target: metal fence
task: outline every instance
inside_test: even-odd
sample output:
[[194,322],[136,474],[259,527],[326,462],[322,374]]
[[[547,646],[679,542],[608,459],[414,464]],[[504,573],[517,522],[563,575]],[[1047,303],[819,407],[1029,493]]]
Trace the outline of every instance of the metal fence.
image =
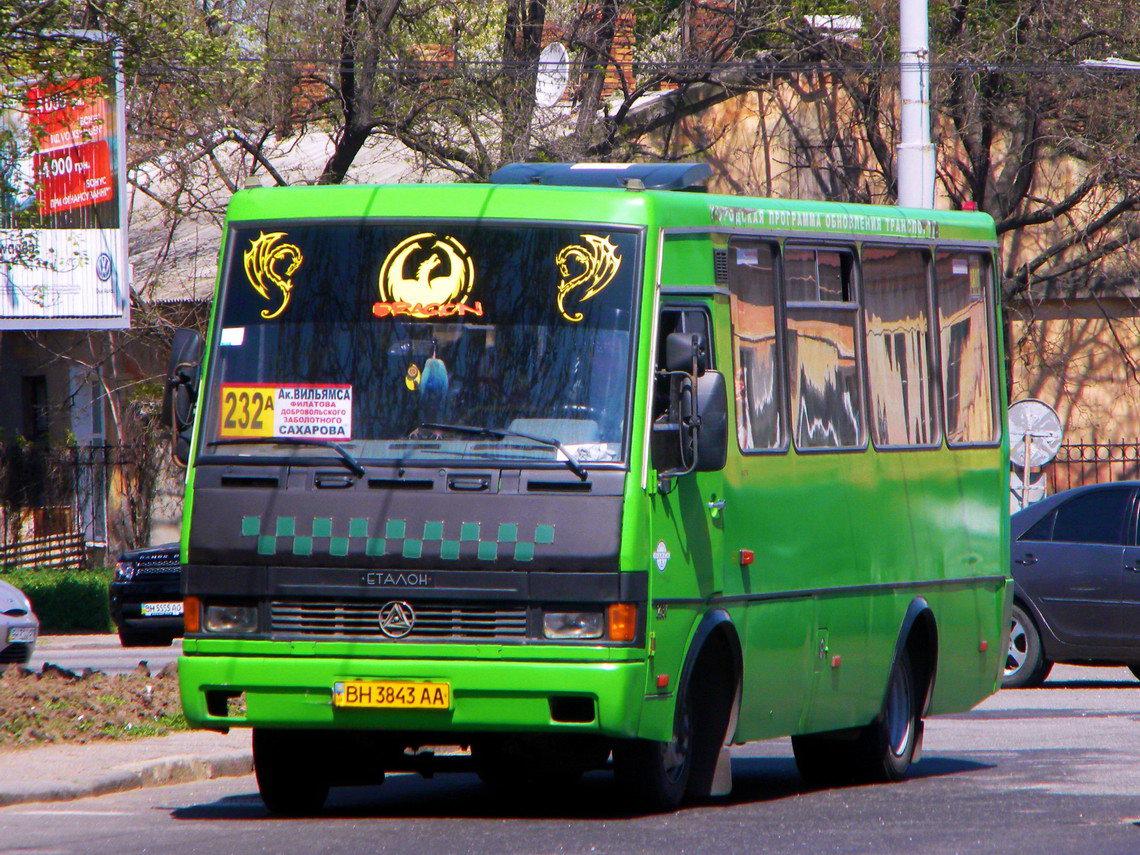
[[0,546],[10,546],[18,539],[32,538],[37,540],[51,536],[81,534],[88,546],[102,546],[107,544],[107,495],[114,468],[124,463],[122,448],[110,445],[80,445],[54,449],[42,449],[33,444],[17,445],[0,446],[0,531]]
[[1077,443],[1063,444],[1054,459],[1044,467],[1050,494],[1088,484],[1113,482],[1140,479],[1140,440],[1131,442]]

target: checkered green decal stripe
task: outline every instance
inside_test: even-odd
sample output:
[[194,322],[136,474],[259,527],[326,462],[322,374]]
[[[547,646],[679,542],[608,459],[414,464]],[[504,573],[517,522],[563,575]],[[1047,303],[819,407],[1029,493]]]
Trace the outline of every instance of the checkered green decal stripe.
[[[353,518],[348,521],[347,531],[337,532],[332,517],[318,517],[305,522],[293,517],[277,517],[267,520],[257,516],[243,516],[240,521],[241,536],[255,538],[258,554],[307,556],[315,554],[342,556],[361,552],[370,557],[401,556],[405,558],[438,557],[445,561],[459,560],[462,543],[473,543],[480,561],[512,557],[516,561],[529,562],[534,559],[536,545],[548,545],[554,542],[556,527],[552,524],[537,524],[531,532],[516,523],[490,524],[484,528],[480,523],[462,522],[426,521],[421,524],[399,519],[383,520],[371,526],[366,518]],[[533,534],[530,540],[521,539],[523,534]],[[484,539],[484,534],[493,534],[495,539]]]

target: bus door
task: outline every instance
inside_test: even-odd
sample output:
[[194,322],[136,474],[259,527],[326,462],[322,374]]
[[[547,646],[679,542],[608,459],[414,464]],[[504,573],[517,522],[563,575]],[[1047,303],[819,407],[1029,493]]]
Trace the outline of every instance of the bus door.
[[[659,604],[651,615],[650,632],[656,632],[660,649],[681,650],[694,620],[707,608],[708,601],[722,593],[724,584],[722,563],[724,490],[722,471],[705,471],[679,475],[653,496],[650,537],[651,598]],[[712,333],[711,305],[707,300],[693,299],[664,305],[660,311],[657,340],[658,368],[664,368],[665,341],[672,332],[700,334],[705,345],[709,368],[721,370]],[[657,373],[651,403],[653,424],[658,427],[676,418],[670,411],[676,404],[676,378]],[[653,467],[660,473],[674,467],[679,457],[671,447],[662,447],[658,430],[658,444],[653,451]],[[680,662],[670,663],[679,669]]]
[[745,653],[744,682],[738,737],[752,739],[792,733],[802,721],[813,687],[816,645],[815,604],[811,597],[794,594],[813,585],[803,574],[800,550],[804,542],[819,542],[814,523],[818,499],[803,495],[795,458],[790,454],[784,347],[780,330],[784,322],[779,277],[779,248],[774,242],[735,236],[729,240],[727,266],[731,328],[725,347],[724,370],[730,375],[729,452],[725,469],[724,564],[739,581],[734,597],[745,609],[744,620],[738,621]]

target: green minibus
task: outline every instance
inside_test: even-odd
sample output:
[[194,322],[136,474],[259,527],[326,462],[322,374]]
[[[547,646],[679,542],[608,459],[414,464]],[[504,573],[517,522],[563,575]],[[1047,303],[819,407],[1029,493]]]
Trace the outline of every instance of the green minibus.
[[981,213],[736,197],[705,193],[706,164],[510,164],[483,184],[263,188],[236,192],[228,208],[217,290],[206,338],[180,330],[171,353],[169,404],[177,456],[187,464],[182,553],[186,632],[179,672],[185,716],[194,728],[251,727],[258,789],[271,812],[319,811],[331,786],[378,782],[391,773],[473,770],[489,783],[537,794],[596,769],[612,769],[622,795],[655,811],[730,790],[732,745],[790,735],[798,769],[813,784],[900,779],[918,757],[927,716],[968,710],[997,689],[1005,656],[1012,585],[1008,572],[1007,463],[993,220]]

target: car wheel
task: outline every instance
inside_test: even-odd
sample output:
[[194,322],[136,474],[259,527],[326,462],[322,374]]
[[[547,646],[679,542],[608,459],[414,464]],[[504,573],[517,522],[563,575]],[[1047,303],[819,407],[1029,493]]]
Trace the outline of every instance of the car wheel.
[[1045,657],[1044,650],[1039,633],[1030,615],[1018,603],[1012,606],[1010,636],[1002,682],[1003,688],[1022,688],[1039,686],[1046,678],[1052,667],[1052,662]]
[[314,734],[302,731],[253,728],[252,743],[255,775],[260,795],[270,813],[293,816],[310,815],[319,812],[326,801],[330,787],[329,758]]

